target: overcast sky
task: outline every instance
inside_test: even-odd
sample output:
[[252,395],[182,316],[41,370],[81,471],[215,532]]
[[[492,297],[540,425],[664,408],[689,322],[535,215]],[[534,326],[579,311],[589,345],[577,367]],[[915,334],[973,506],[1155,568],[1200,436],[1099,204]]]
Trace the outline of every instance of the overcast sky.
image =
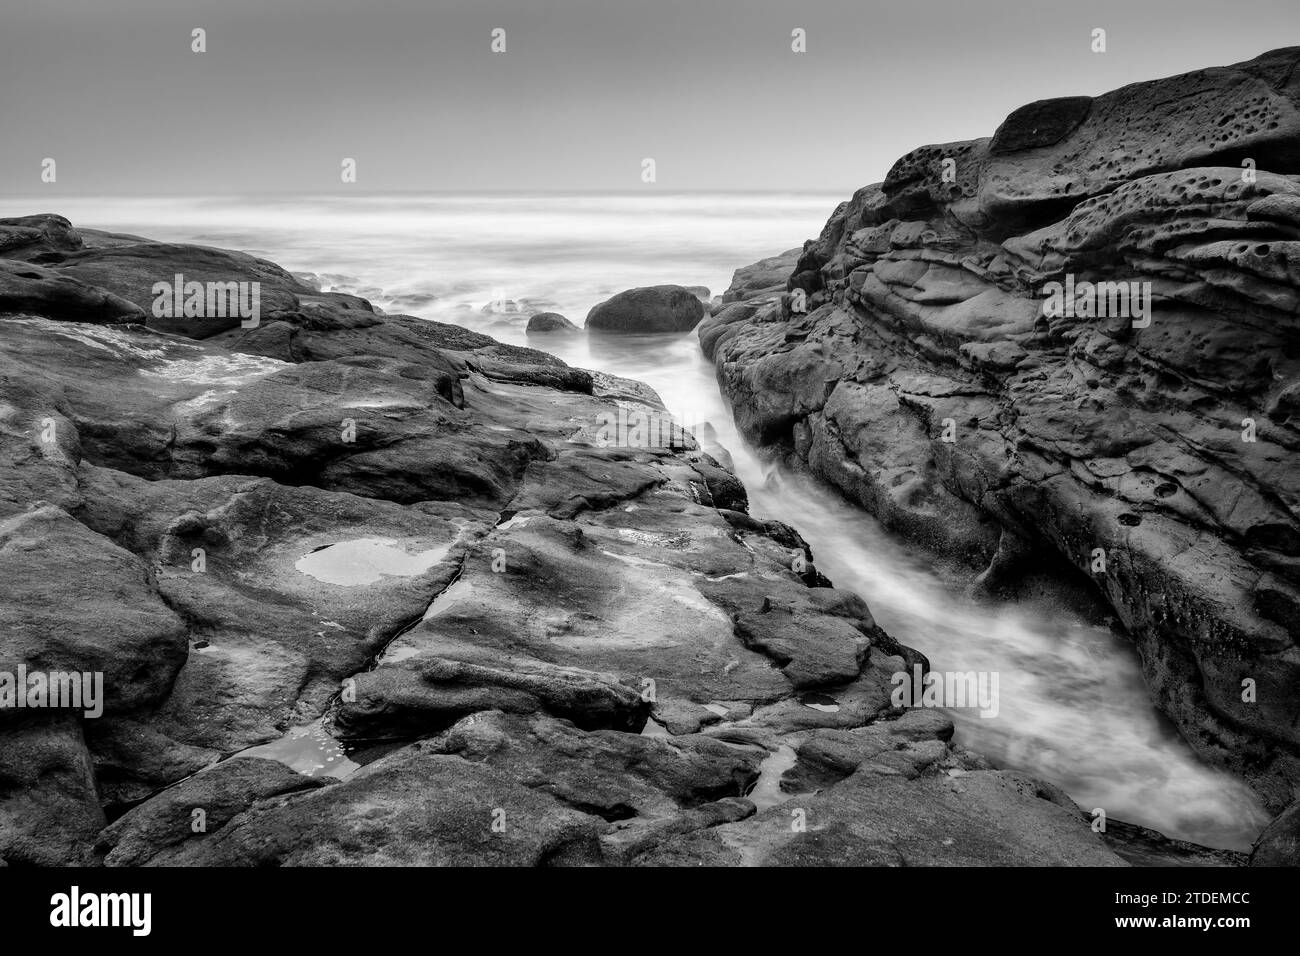
[[[1270,48],[1300,43],[1300,0],[945,0],[134,0],[0,0],[0,189],[9,194],[240,193],[267,191],[740,189],[843,192],[882,178],[896,157],[920,144],[990,135],[1009,110],[1033,99],[1103,91],[1126,83],[1250,58]],[[656,160],[657,183],[646,188],[639,177],[643,157]],[[339,183],[343,157],[357,160],[357,185]],[[40,184],[43,158],[57,160],[57,184]],[[208,52],[191,53],[191,29],[206,28]],[[1094,27],[1107,29],[1108,52],[1090,51]],[[791,30],[807,30],[807,53],[791,52]],[[506,30],[506,53],[490,52],[492,29]]]

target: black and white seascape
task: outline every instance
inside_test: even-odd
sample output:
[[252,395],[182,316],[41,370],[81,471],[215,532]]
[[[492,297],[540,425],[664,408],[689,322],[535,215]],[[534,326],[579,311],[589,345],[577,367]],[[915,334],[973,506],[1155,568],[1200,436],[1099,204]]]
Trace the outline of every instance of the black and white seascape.
[[[210,2],[0,4],[0,867],[714,866],[1295,866],[1300,857],[1300,50],[1300,7],[1270,3],[1018,4],[708,3]],[[56,927],[81,917],[71,894],[54,905]]]

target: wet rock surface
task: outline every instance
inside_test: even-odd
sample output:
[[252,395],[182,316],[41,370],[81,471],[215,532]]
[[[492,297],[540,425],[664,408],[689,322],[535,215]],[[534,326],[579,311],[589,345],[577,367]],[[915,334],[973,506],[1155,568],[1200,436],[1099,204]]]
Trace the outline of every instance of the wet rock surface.
[[580,332],[580,329],[561,314],[553,312],[545,312],[532,315],[529,319],[526,328],[526,334],[531,335],[544,335]]
[[[57,215],[0,221],[0,252],[83,284],[73,314],[60,278],[41,278],[16,310],[0,311],[0,549],[7,587],[0,599],[0,670],[102,671],[105,687],[102,716],[46,708],[0,713],[0,859],[9,864],[193,865],[774,863],[793,862],[1120,862],[1060,795],[953,748],[947,720],[891,705],[891,674],[924,660],[882,632],[861,599],[828,586],[794,529],[748,517],[741,483],[696,447],[629,447],[601,429],[620,407],[663,408],[651,390],[448,325],[376,313],[364,300],[318,292],[272,264],[240,254],[74,229]],[[263,284],[260,323],[107,321],[102,304],[122,299],[151,317],[150,284],[178,275]],[[834,698],[836,707],[810,707],[808,693]],[[795,807],[806,827],[786,836]]]
[[[594,306],[588,314],[585,324],[586,331],[604,334],[655,333],[670,333],[691,331],[706,313],[704,303],[695,291],[680,286],[662,285],[628,290]],[[706,299],[708,290],[702,289]]]
[[[858,190],[799,253],[738,271],[725,308],[704,320],[697,333],[745,434],[827,481],[897,532],[965,564],[994,590],[1034,566],[1061,561],[1093,585],[1137,644],[1151,696],[1201,754],[1246,776],[1276,813],[1296,798],[1300,779],[1300,405],[1300,49],[1290,47],[1242,64],[1138,84],[1096,98],[1080,97],[1033,103],[1011,114],[992,138],[922,147],[897,161],[884,181]],[[785,281],[770,287],[779,262]]]

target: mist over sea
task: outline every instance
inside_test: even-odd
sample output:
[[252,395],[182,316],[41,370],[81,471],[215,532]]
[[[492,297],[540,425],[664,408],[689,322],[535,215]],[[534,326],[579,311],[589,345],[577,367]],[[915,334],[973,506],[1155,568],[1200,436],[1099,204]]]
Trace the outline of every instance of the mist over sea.
[[[669,283],[706,286],[720,295],[736,267],[787,250],[816,235],[844,195],[730,194],[513,195],[456,193],[234,198],[135,197],[58,199],[55,210],[77,224],[138,233],[154,239],[214,245],[264,255],[288,269],[322,274],[328,288],[359,292],[386,310],[463,323],[512,341],[533,311],[559,310],[580,326],[591,305],[632,286]],[[518,302],[521,312],[510,313],[507,302]]]
[[927,653],[935,670],[999,672],[1001,708],[993,720],[955,711],[959,741],[1002,766],[1025,770],[1064,788],[1086,810],[1103,806],[1108,815],[1216,847],[1245,849],[1269,818],[1244,782],[1200,762],[1149,702],[1133,648],[1105,627],[1078,620],[1056,606],[972,604],[961,598],[953,581],[919,550],[891,539],[866,513],[843,502],[835,492],[760,459],[741,442],[694,336],[589,338],[584,334],[527,339],[523,326],[535,311],[559,311],[580,327],[592,305],[628,287],[668,283],[725,291],[735,268],[797,246],[818,232],[843,195],[743,194],[621,194],[617,195],[414,194],[227,198],[76,198],[5,204],[5,216],[57,211],[79,226],[242,250],[316,277],[324,289],[364,295],[379,308],[464,325],[507,342],[544,348],[574,364],[646,381],[657,389],[671,411],[688,424],[710,422],[750,492],[753,512],[794,525],[812,545],[818,567],[840,586],[860,593],[886,631]]

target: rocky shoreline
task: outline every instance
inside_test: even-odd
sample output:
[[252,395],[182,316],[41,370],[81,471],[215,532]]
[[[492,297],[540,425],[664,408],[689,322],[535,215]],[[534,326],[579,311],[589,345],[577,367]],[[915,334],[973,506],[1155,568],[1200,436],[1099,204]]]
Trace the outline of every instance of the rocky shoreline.
[[[1300,363],[1300,48],[1239,65],[1016,110],[991,139],[920,148],[838,208],[817,240],[740,270],[720,302],[676,285],[627,291],[592,310],[591,334],[696,330],[746,437],[834,486],[895,532],[966,568],[971,588],[995,596],[1044,577],[1112,610],[1137,645],[1152,698],[1203,756],[1248,778],[1278,817],[1248,855],[1204,848],[1112,819],[1104,832],[1061,789],[963,749],[941,710],[895,703],[896,676],[929,663],[877,625],[863,599],[828,582],[796,528],[750,515],[744,485],[687,432],[629,442],[625,423],[667,416],[653,389],[452,325],[378,312],[362,297],[321,291],[273,263],[241,253],[78,228],[53,213],[0,220],[0,726],[0,865],[1293,865],[1299,857],[1300,479],[1295,471]],[[50,695],[68,675],[99,680],[94,707]],[[1124,302],[1125,315],[1078,307],[1102,281]],[[188,285],[233,296],[239,310],[187,304]],[[582,330],[549,312],[529,331],[571,335]]]
[[1295,857],[1300,783],[1300,387],[1300,48],[1287,48],[1243,63],[1130,86],[1107,95],[1035,102],[1012,113],[991,138],[922,147],[899,159],[883,182],[859,189],[804,246],[738,271],[722,307],[697,332],[745,436],[836,487],[892,530],[971,568],[972,586],[996,594],[1047,568],[1063,580],[1084,583],[1111,608],[1139,650],[1152,699],[1203,757],[1242,774],[1280,817],[1265,837]]
[[[934,710],[893,707],[890,676],[925,660],[880,630],[862,599],[829,586],[794,529],[747,515],[745,488],[698,448],[626,448],[601,431],[620,409],[658,410],[650,390],[456,327],[374,312],[364,299],[314,290],[272,264],[243,254],[83,230],[52,214],[0,221],[0,576],[0,665],[9,670],[103,673],[103,714],[94,718],[60,709],[0,709],[0,858],[6,865],[573,864],[951,864],[1122,865],[1125,861],[1057,787],[988,764],[952,743],[952,721]],[[249,329],[236,317],[196,320],[152,315],[152,282],[177,274],[197,281],[260,282],[262,318]],[[263,754],[289,738],[321,745],[306,774]],[[384,570],[359,579],[346,553],[359,547]]]

